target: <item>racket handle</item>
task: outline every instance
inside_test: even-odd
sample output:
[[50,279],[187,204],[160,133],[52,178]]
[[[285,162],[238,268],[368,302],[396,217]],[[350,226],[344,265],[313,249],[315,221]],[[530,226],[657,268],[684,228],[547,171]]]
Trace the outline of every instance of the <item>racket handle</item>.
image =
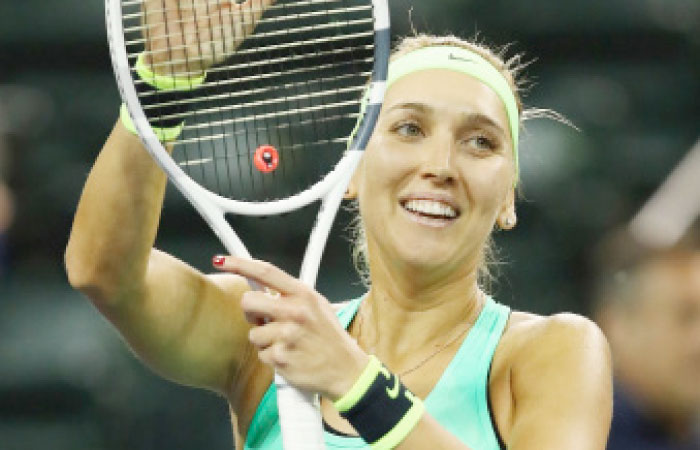
[[324,450],[325,446],[321,415],[318,402],[318,397],[315,393],[299,390],[290,385],[279,375],[275,373],[275,382],[277,390],[277,399],[284,450]]

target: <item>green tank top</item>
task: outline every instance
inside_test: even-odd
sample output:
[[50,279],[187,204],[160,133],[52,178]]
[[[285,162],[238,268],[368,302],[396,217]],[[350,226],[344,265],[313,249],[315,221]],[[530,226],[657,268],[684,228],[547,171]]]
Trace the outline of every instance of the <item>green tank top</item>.
[[[488,403],[488,376],[493,355],[504,329],[510,313],[509,308],[496,302],[489,297],[475,324],[469,332],[452,360],[433,389],[424,401],[427,412],[456,437],[471,448],[481,450],[500,450],[500,445],[492,423]],[[282,449],[282,440],[277,407],[275,386],[273,382],[261,400],[249,428],[245,445],[246,450],[260,449],[269,450]],[[325,431],[325,441],[327,449],[367,449],[371,448],[361,438],[340,436]],[[338,312],[338,317],[344,327],[348,327],[359,308],[362,298],[350,302]]]

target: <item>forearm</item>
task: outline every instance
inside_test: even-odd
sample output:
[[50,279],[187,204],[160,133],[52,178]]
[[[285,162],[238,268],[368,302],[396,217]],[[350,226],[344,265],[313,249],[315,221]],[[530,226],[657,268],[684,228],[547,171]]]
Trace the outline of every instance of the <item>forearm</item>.
[[120,298],[127,289],[138,289],[145,278],[149,258],[156,235],[166,183],[166,177],[143,148],[139,138],[126,131],[119,121],[104,146],[88,177],[79,202],[65,256],[68,275],[71,284],[95,300],[110,301]]
[[471,449],[438,423],[435,419],[426,412],[421,419],[399,445],[394,448],[397,450],[414,450],[418,449],[447,450],[469,450]]

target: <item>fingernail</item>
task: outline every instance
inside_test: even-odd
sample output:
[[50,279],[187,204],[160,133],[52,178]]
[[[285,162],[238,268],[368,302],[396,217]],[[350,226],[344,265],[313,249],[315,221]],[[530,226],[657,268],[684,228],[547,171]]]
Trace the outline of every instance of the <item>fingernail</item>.
[[223,256],[218,255],[213,257],[212,262],[214,266],[219,266],[219,267],[224,265],[226,258]]

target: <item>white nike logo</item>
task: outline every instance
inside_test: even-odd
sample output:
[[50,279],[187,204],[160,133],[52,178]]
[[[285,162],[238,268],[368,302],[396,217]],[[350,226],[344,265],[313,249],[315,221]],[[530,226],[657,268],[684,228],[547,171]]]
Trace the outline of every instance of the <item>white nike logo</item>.
[[448,54],[448,59],[453,60],[457,60],[465,62],[473,63],[476,62],[470,59],[460,57],[455,55],[451,53]]
[[399,382],[398,377],[394,376],[394,384],[393,388],[389,389],[390,388],[386,388],[386,392],[390,398],[395,400],[398,396],[399,392]]

